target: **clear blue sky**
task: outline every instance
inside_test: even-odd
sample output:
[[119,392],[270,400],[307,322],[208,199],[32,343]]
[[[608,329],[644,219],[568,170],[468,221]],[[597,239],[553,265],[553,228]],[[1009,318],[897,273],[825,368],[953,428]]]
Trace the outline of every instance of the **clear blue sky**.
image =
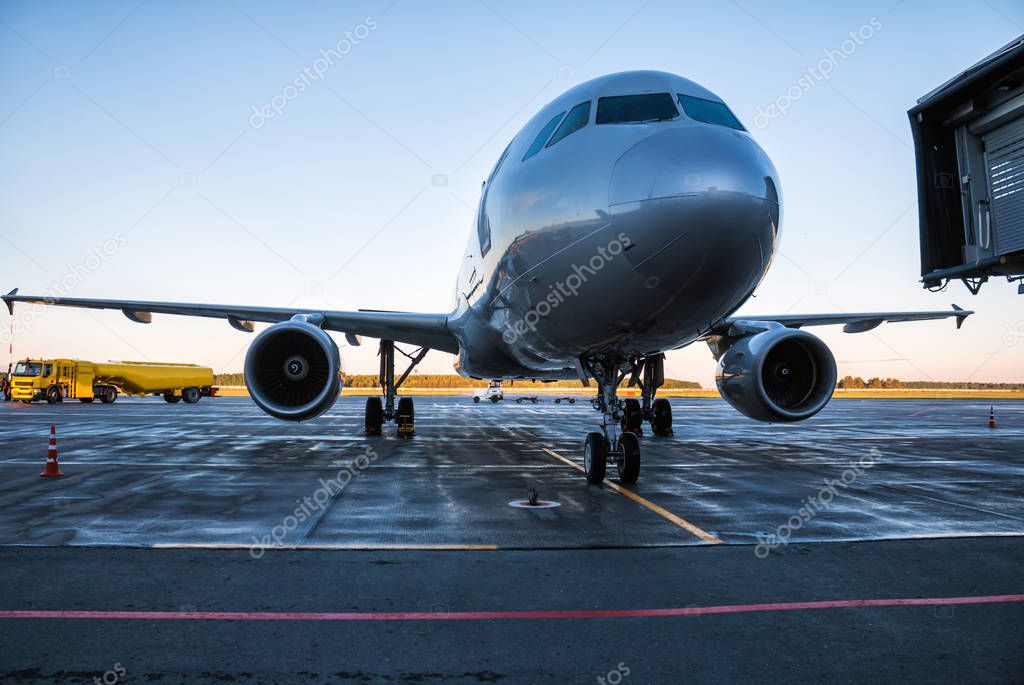
[[[906,111],[919,97],[1024,31],[1024,5],[1016,1],[815,3],[630,1],[593,3],[376,1],[349,3],[133,0],[128,2],[2,2],[0,9],[0,289],[37,293],[62,279],[79,296],[287,305],[447,311],[482,178],[515,131],[542,105],[579,81],[620,70],[652,68],[683,74],[720,94],[752,131],[779,168],[785,202],[782,253],[747,312],[762,313],[947,308],[952,301],[979,311],[958,334],[948,322],[891,325],[860,336],[820,328],[840,363],[840,373],[923,379],[1024,380],[1024,297],[997,281],[972,298],[959,284],[938,295],[920,289],[913,156]],[[50,309],[15,337],[15,354],[198,361],[226,371],[240,370],[249,338],[218,321],[163,317],[149,327],[132,324],[119,314]],[[767,126],[755,127],[756,114],[797,83],[805,71],[874,19],[881,26]],[[703,344],[669,355],[669,374],[712,384],[713,361]],[[305,69],[347,37],[355,38],[302,93],[284,90]],[[375,346],[342,350],[351,372],[373,371]],[[253,108],[275,101],[281,112],[253,127]],[[451,357],[433,353],[424,371],[450,372]]]

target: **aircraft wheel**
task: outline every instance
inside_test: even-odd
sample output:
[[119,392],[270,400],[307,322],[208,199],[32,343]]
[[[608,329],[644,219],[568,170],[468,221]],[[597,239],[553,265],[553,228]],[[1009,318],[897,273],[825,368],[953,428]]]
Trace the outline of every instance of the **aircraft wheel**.
[[674,433],[672,427],[672,412],[670,402],[666,399],[662,398],[655,400],[652,406],[653,415],[651,421],[651,426],[653,431],[656,436],[672,436]]
[[589,432],[586,437],[584,448],[584,465],[587,482],[591,484],[600,484],[604,479],[607,466],[608,442],[603,433],[599,432]]
[[474,396],[473,398],[473,402],[475,403],[479,403],[480,402],[480,398],[478,396]]
[[621,428],[624,433],[627,432],[642,435],[642,423],[643,419],[641,406],[639,401],[635,399],[626,399],[624,402],[624,413],[621,422]]
[[54,404],[62,402],[62,398],[61,393],[59,388],[55,386],[51,386],[47,391],[46,396],[46,401],[50,404]]
[[383,412],[382,401],[380,397],[368,397],[366,401],[365,412],[365,429],[364,431],[366,435],[381,435],[381,430],[383,422]]
[[398,435],[401,437],[411,437],[414,433],[414,406],[412,397],[404,397],[399,399],[397,411],[396,421],[398,425]]
[[617,464],[619,479],[622,484],[635,484],[638,478],[640,469],[640,447],[638,438],[634,433],[626,432],[621,435],[619,442],[621,454]]
[[201,394],[198,388],[192,387],[183,389],[182,394],[182,398],[186,404],[195,404],[200,400]]

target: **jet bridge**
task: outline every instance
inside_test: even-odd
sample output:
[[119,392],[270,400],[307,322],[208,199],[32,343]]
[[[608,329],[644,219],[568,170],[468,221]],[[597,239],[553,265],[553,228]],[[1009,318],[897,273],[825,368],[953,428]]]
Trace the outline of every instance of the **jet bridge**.
[[941,289],[951,280],[962,280],[975,295],[991,275],[1018,282],[1018,292],[1024,294],[1024,36],[1020,37],[920,99],[908,113],[914,140],[917,171],[922,281],[927,289]]

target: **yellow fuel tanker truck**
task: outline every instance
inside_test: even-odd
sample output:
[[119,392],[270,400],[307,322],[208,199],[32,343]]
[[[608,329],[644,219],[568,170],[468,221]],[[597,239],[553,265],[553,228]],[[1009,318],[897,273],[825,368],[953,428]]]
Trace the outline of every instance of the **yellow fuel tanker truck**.
[[98,363],[68,359],[52,359],[40,360],[26,359],[16,364],[11,375],[12,400],[28,403],[38,400],[45,400],[52,404],[68,399],[77,399],[84,403],[91,403],[97,398],[104,403],[113,403],[120,393],[134,395],[160,395],[169,403],[185,402],[193,405],[203,396],[215,394],[212,368],[191,364],[122,361],[118,362]]

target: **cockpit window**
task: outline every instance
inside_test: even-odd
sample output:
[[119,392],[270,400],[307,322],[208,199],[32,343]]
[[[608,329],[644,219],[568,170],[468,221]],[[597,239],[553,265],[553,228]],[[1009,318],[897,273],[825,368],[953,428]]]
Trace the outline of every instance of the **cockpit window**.
[[39,376],[42,370],[42,365],[37,363],[25,362],[20,362],[15,365],[12,376],[35,377]]
[[553,117],[543,128],[539,133],[523,157],[523,161],[537,154],[544,146],[546,142],[560,122],[565,114],[564,110]]
[[725,126],[742,131],[746,130],[725,104],[718,102],[701,98],[679,94],[679,102],[687,116],[697,121]]
[[599,99],[596,120],[597,124],[643,123],[661,121],[678,117],[678,111],[669,93],[648,94],[604,97]]
[[569,112],[545,147],[550,147],[569,135],[585,127],[589,120],[591,103],[588,101],[574,106]]

